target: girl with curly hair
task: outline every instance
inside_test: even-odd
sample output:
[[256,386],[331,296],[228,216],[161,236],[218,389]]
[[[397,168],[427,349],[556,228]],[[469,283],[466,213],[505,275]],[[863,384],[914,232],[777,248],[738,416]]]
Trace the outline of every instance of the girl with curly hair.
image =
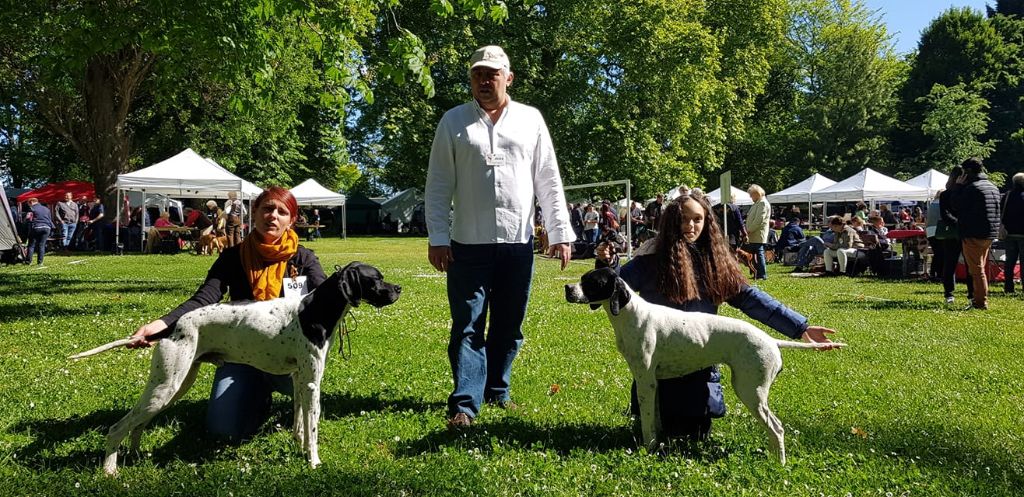
[[[700,192],[694,191],[666,204],[658,228],[658,236],[640,247],[629,262],[620,267],[618,258],[604,243],[596,248],[597,266],[616,268],[630,287],[649,302],[691,312],[717,313],[721,303],[727,303],[774,330],[787,336],[813,342],[831,342],[826,336],[834,330],[810,325],[807,319],[749,283],[742,274],[707,200]],[[710,367],[679,378],[658,380],[660,410],[664,433],[669,437],[703,439],[710,435],[711,419],[726,414],[718,367]],[[639,415],[634,384],[631,405],[632,414]]]

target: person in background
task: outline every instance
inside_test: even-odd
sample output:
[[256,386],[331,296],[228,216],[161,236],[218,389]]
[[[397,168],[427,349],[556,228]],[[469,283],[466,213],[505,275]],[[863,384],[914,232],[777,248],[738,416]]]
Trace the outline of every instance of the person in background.
[[585,240],[593,244],[596,244],[599,237],[599,229],[600,215],[595,210],[593,204],[587,204],[584,216],[584,232]]
[[[824,257],[826,274],[830,275],[845,274],[851,256],[855,257],[858,248],[863,248],[863,244],[855,228],[850,225],[846,225],[841,217],[835,216],[830,219],[829,225],[830,229],[835,233],[835,238],[833,242],[825,246]],[[838,273],[833,270],[833,263],[838,259],[839,268]]]
[[[607,243],[601,243],[595,252],[597,267],[613,267],[629,286],[648,302],[684,311],[717,314],[721,304],[726,303],[785,336],[810,342],[829,343],[827,335],[835,332],[831,329],[811,325],[807,319],[748,282],[742,274],[704,195],[695,191],[677,198],[665,206],[657,237],[643,244],[628,263],[622,265]],[[718,368],[713,366],[681,377],[658,380],[659,406],[663,431],[669,438],[706,439],[710,433],[712,418],[724,416],[726,408]],[[630,411],[639,416],[634,384]]]
[[147,241],[145,249],[145,253],[154,253],[155,248],[158,246],[161,240],[169,236],[169,233],[165,231],[161,231],[157,228],[163,228],[176,226],[170,220],[170,211],[162,211],[157,219],[147,233]]
[[246,209],[242,201],[238,197],[238,193],[231,190],[228,194],[228,200],[225,202],[223,210],[226,217],[226,234],[229,247],[240,244],[243,236],[242,229],[243,220],[247,213]]
[[962,187],[953,198],[957,214],[959,235],[963,242],[963,255],[970,277],[973,281],[973,291],[971,309],[988,310],[988,283],[985,270],[992,242],[997,238],[1000,221],[1000,195],[997,187],[988,180],[981,159],[972,157],[962,162],[963,173],[957,181]]
[[[552,140],[540,111],[512,100],[506,91],[515,79],[507,56],[500,46],[485,46],[472,53],[468,74],[472,100],[447,111],[437,125],[429,159],[424,198],[429,239],[428,260],[436,270],[447,273],[447,291],[451,320],[448,354],[454,385],[447,404],[449,430],[469,429],[484,402],[503,409],[516,409],[510,393],[512,365],[523,341],[522,326],[526,313],[534,267],[532,215],[535,198],[541,207],[549,243],[548,255],[560,261],[562,271],[569,263],[575,238],[570,222]],[[454,221],[449,224],[449,212],[454,206]]]
[[823,256],[827,246],[835,241],[835,232],[829,229],[822,232],[820,236],[811,236],[799,245],[797,263],[793,271],[795,273],[801,273],[806,271],[817,256]]
[[897,218],[891,210],[889,204],[880,204],[880,214],[886,226],[895,226],[897,223]]
[[[263,301],[281,297],[298,297],[313,290],[327,279],[314,253],[298,244],[298,237],[292,229],[298,210],[296,198],[286,189],[274,185],[261,193],[254,202],[253,231],[239,244],[222,251],[210,269],[205,280],[192,297],[164,316],[140,327],[132,336],[131,348],[149,346],[172,330],[180,317],[188,312],[222,300],[227,293],[232,301],[254,300]],[[293,395],[290,375],[271,375],[246,364],[225,363],[217,367],[208,404],[206,422],[208,431],[233,441],[242,441],[252,436],[268,417],[272,391]],[[292,286],[300,288],[295,295],[290,295]]]
[[776,252],[780,258],[787,252],[797,251],[806,238],[804,233],[799,224],[799,218],[795,216],[790,218],[786,226],[784,226],[776,246]]
[[570,220],[574,233],[579,241],[585,239],[584,234],[584,224],[583,219],[584,211],[581,204],[579,203],[570,206]]
[[320,227],[321,217],[318,208],[314,208],[307,222],[313,226],[310,228],[309,235],[306,241],[312,241],[321,238]]
[[754,202],[747,213],[745,224],[748,240],[743,249],[756,255],[755,270],[756,268],[755,280],[767,280],[766,267],[765,245],[769,239],[771,204],[766,200],[764,190],[759,185],[753,184],[748,189],[748,193]]
[[659,224],[664,202],[664,195],[659,193],[656,196],[655,200],[651,202],[646,206],[645,213],[647,224],[650,228],[656,230]]
[[96,195],[88,211],[89,215],[89,219],[86,224],[92,233],[95,244],[94,251],[102,251],[105,249],[104,240],[103,220],[105,217],[105,208],[100,197]]
[[[963,187],[957,181],[963,173],[963,168],[958,165],[952,168],[944,190],[939,195],[939,220],[937,221],[935,237],[941,247],[942,261],[941,280],[943,284],[945,303],[950,304],[955,303],[955,296],[956,268],[962,252],[962,241],[959,235],[957,213],[953,201],[954,194]],[[966,278],[967,296],[973,296],[973,282],[972,278]]]
[[1006,195],[1002,212],[1002,224],[1007,233],[1003,239],[1006,255],[1004,265],[1004,293],[1011,294],[1015,292],[1014,280],[1015,272],[1015,267],[1019,261],[1022,270],[1024,270],[1024,172],[1019,172],[1012,177],[1010,189]]
[[885,263],[886,253],[890,249],[891,245],[888,239],[888,228],[885,227],[884,221],[880,215],[873,215],[868,217],[868,223],[865,228],[865,232],[875,235],[876,242],[870,246],[866,246],[869,266],[873,274],[878,275],[885,275],[886,267]]
[[31,263],[33,252],[37,252],[37,264],[42,266],[46,250],[46,245],[54,226],[49,208],[39,202],[36,197],[28,199],[30,223],[29,224],[29,241],[27,250],[28,256],[24,262],[26,265]]
[[74,203],[72,192],[66,192],[63,201],[57,203],[55,211],[57,222],[60,224],[62,237],[61,242],[62,250],[67,251],[71,249],[74,235],[79,218],[79,211],[77,203]]
[[867,210],[867,205],[863,202],[858,202],[856,205],[856,210],[852,217],[860,219],[862,223],[866,221],[868,215]]
[[631,202],[631,208],[629,213],[632,226],[632,238],[636,239],[641,232],[645,229],[645,215],[643,210],[638,202]]

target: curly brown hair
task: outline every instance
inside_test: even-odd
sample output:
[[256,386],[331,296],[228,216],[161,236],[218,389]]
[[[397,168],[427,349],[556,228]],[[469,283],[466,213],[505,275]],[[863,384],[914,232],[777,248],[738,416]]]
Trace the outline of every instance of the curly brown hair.
[[[692,192],[666,204],[660,220],[655,247],[658,258],[657,288],[672,303],[678,304],[703,298],[712,299],[717,306],[739,293],[747,284],[705,196],[699,192]],[[688,201],[696,201],[703,208],[705,219],[703,229],[695,243],[688,243],[683,236],[683,204]]]

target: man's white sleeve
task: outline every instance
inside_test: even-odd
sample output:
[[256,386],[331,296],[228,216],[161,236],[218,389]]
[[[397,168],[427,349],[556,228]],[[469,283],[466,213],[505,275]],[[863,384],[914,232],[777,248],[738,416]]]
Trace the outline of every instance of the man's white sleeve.
[[548,235],[549,244],[571,243],[576,240],[566,203],[554,149],[547,127],[542,118],[538,116],[540,120],[534,159],[534,191],[542,210],[544,225]]
[[451,204],[455,188],[455,171],[453,146],[447,128],[445,119],[443,117],[436,129],[428,164],[427,178],[424,192],[425,218],[430,246],[450,246],[450,228],[449,223]]

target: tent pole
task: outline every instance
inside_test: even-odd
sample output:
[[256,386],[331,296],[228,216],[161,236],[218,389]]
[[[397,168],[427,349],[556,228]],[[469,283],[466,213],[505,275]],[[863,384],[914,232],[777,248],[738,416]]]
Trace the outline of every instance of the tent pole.
[[120,242],[119,240],[121,221],[122,190],[118,188],[116,198],[117,208],[115,226],[115,254],[116,252],[116,247]]

